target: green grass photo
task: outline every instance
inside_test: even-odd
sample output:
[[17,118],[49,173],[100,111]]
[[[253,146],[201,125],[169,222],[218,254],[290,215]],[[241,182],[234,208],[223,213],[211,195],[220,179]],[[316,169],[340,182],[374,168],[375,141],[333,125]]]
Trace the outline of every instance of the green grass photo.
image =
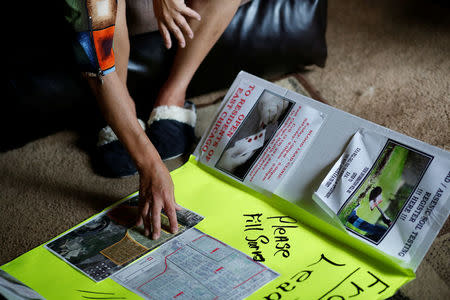
[[426,154],[404,146],[392,140],[388,140],[383,150],[365,179],[352,195],[341,208],[338,213],[338,217],[347,229],[376,244],[380,242],[394,224],[403,208],[414,191],[432,160],[432,156]]

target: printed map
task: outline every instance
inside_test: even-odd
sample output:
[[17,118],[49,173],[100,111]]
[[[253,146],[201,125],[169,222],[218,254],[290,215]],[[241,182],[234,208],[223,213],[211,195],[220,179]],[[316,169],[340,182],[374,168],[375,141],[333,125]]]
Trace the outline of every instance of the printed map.
[[100,214],[91,220],[49,243],[45,247],[74,267],[78,269],[95,281],[101,281],[151,250],[200,222],[204,218],[185,208],[176,212],[179,225],[178,234],[171,234],[169,230],[169,222],[166,215],[161,214],[161,235],[159,239],[152,240],[143,234],[143,226],[134,227],[138,212],[138,195],[131,198]]
[[276,278],[279,274],[259,263],[254,261],[249,257],[241,252],[200,231],[195,228],[191,228],[180,235],[164,244],[135,263],[128,266],[115,274],[112,279],[130,290],[147,299],[241,299],[248,296],[264,285]]

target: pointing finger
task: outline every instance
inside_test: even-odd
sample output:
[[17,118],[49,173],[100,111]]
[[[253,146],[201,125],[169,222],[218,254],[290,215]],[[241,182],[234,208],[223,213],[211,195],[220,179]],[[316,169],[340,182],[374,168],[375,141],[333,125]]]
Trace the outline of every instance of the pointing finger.
[[162,207],[161,206],[159,201],[154,201],[152,207],[152,214],[151,218],[152,222],[152,239],[155,240],[159,238],[160,237],[161,227],[161,218],[160,216]]
[[167,205],[167,207],[165,210],[166,213],[169,219],[171,231],[172,233],[176,233],[178,230],[178,225],[177,218],[174,205]]

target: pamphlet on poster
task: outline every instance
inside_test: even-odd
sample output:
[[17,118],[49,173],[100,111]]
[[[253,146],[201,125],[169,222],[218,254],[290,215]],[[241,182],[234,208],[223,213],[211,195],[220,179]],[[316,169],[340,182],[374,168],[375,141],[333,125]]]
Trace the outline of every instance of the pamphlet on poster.
[[332,168],[318,189],[314,196],[317,201],[321,201],[333,211],[347,230],[357,237],[374,245],[379,249],[399,259],[406,261],[416,258],[422,258],[426,253],[427,249],[423,247],[425,240],[433,240],[448,216],[450,188],[450,161],[426,153],[426,147],[419,150],[386,137],[364,130],[359,130],[354,136],[343,154]]
[[[242,71],[231,87],[210,126],[204,134],[194,154],[199,162],[255,190],[270,192],[301,206],[310,199],[334,225],[383,252],[408,267],[416,269],[448,216],[450,208],[450,153],[336,109],[274,85]],[[318,211],[310,211],[317,215]]]
[[326,114],[306,105],[301,104],[285,97],[275,91],[266,88],[251,81],[241,80],[223,104],[211,128],[204,136],[199,145],[199,160],[204,164],[215,168],[234,178],[251,186],[274,192],[278,186],[297,160],[301,160],[316,136],[325,118]]

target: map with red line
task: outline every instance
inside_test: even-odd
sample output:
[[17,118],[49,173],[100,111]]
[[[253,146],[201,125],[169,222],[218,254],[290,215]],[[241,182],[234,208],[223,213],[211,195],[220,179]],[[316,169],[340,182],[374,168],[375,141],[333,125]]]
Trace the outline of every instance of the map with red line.
[[147,299],[241,299],[250,295],[264,285],[276,278],[279,274],[260,263],[254,261],[245,254],[210,236],[196,229],[192,228],[148,254],[134,264],[128,266],[117,273],[112,278],[118,283]]

